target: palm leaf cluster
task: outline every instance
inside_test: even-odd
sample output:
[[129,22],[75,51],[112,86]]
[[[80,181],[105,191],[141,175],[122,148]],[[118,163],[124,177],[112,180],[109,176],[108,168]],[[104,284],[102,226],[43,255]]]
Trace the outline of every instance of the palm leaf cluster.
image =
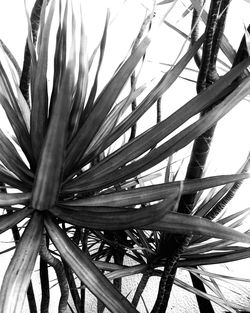
[[[142,293],[151,275],[161,277],[159,292],[152,312],[164,312],[167,305],[167,296],[174,282],[208,301],[212,301],[233,312],[244,307],[226,303],[212,274],[205,271],[201,266],[246,258],[249,254],[250,237],[247,231],[240,233],[237,229],[249,213],[248,209],[223,218],[218,215],[244,179],[248,178],[249,157],[236,174],[202,178],[202,173],[210,143],[206,141],[207,145],[204,152],[204,133],[212,137],[215,124],[248,95],[250,83],[247,69],[250,64],[250,58],[240,52],[247,48],[244,42],[236,55],[223,33],[227,4],[216,0],[207,14],[200,1],[191,1],[190,8],[193,12],[193,34],[197,33],[198,23],[202,18],[207,26],[205,33],[199,39],[192,36],[190,46],[180,59],[150,89],[143,86],[137,87],[135,74],[143,60],[152,37],[150,29],[153,23],[153,12],[146,17],[128,56],[123,60],[103,89],[99,91],[98,78],[104,55],[109,22],[108,13],[101,41],[89,59],[87,52],[84,24],[75,11],[81,12],[81,8],[69,1],[52,0],[48,1],[37,0],[30,18],[28,13],[29,28],[22,72],[5,45],[1,43],[0,82],[0,102],[11,126],[11,132],[0,131],[0,177],[1,185],[0,202],[3,213],[0,218],[1,233],[11,229],[16,243],[15,251],[4,277],[0,293],[1,313],[21,312],[24,301],[27,294],[31,312],[38,312],[30,279],[39,253],[42,293],[41,312],[47,312],[49,305],[49,288],[48,265],[55,269],[61,293],[58,312],[65,312],[67,308],[69,289],[73,298],[72,311],[84,312],[86,287],[98,299],[97,310],[101,313],[106,307],[112,312],[138,312],[136,308],[139,300],[144,301]],[[194,57],[199,68],[198,94],[162,121],[160,113],[162,96],[177,80]],[[186,179],[178,181],[170,175],[173,162],[173,154],[195,141]],[[137,121],[152,107],[157,107],[157,124],[138,135],[136,129]],[[142,273],[142,277],[132,300],[122,293],[122,278]],[[233,66],[220,78],[215,68],[219,44]],[[194,282],[192,287],[174,277],[177,267],[186,268],[201,284],[201,288]],[[160,183],[149,184],[155,166],[166,160],[165,181]],[[202,190],[224,186],[201,201]],[[196,147],[199,139],[202,159],[198,159]],[[48,79],[52,57],[52,80]],[[93,62],[97,58],[97,68],[93,71]],[[198,172],[192,162],[199,163]],[[205,286],[213,291],[213,295],[206,291]],[[185,37],[190,38],[170,24],[176,30]],[[203,45],[203,57],[199,57]],[[213,50],[206,56],[209,47]],[[217,16],[216,23],[211,17]]]

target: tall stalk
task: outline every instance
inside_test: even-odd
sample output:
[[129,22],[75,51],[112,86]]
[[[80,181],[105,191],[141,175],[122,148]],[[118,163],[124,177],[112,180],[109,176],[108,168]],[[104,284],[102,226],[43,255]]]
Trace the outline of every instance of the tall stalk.
[[[229,1],[215,0],[217,1],[211,1],[207,23],[205,33],[205,39],[203,47],[202,55],[197,84],[197,92],[199,93],[206,89],[209,85],[213,84],[218,77],[216,69],[216,64],[219,47],[224,29],[225,22]],[[177,263],[180,257],[192,239],[192,235],[187,236],[175,235],[170,235],[163,233],[162,238],[161,250],[162,256],[165,260],[164,270],[160,282],[157,298],[153,308],[152,313],[164,313],[166,310],[173,283],[177,268]],[[186,179],[190,179],[201,178],[209,151],[215,128],[215,126],[208,130],[194,141],[193,147],[186,175]],[[179,204],[178,212],[188,214],[192,211],[196,194],[192,193],[181,197]],[[208,110],[201,112],[201,116],[207,113]]]

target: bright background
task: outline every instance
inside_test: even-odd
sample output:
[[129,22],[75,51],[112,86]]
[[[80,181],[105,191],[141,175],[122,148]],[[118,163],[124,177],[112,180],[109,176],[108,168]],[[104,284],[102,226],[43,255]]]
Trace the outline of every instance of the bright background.
[[[103,29],[107,7],[111,8],[111,23],[108,34],[108,43],[100,79],[101,86],[109,79],[116,68],[128,52],[133,40],[136,36],[147,9],[152,9],[152,1],[129,0],[125,1],[117,0],[85,0],[83,1],[85,23],[90,54],[100,38]],[[249,121],[250,113],[249,101],[244,101],[218,124],[209,159],[209,164],[213,164],[213,167],[208,167],[207,171],[208,175],[234,173],[247,156],[250,146],[249,136],[250,132],[250,125]],[[22,64],[24,47],[27,33],[27,25],[23,1],[17,0],[0,0],[0,37],[14,55],[20,65]],[[183,38],[163,24],[148,51],[151,58],[146,67],[145,74],[145,81],[158,76],[169,68],[165,65],[159,63],[173,63],[183,43]],[[227,20],[226,34],[235,48],[237,48],[244,32],[244,25],[248,26],[250,11],[250,4],[243,0],[232,0]],[[163,116],[174,110],[195,95],[195,85],[191,82],[180,80],[175,87],[171,88],[163,98]],[[174,10],[168,17],[168,21],[188,34],[190,26],[190,16],[182,17],[182,13],[188,8],[184,6],[190,1],[179,0]],[[190,299],[187,293],[181,293],[181,298],[185,300],[181,302],[177,286],[172,297],[169,312],[177,312],[176,301],[179,307],[178,312],[196,312],[197,309],[193,301],[194,297]],[[249,207],[250,201],[249,196],[250,182],[245,182],[241,188],[237,196],[229,205],[233,211]],[[250,262],[246,260],[228,265],[231,273],[240,276],[249,271]],[[154,123],[155,113],[150,111],[139,124],[142,129]],[[11,253],[1,258],[0,282]],[[57,291],[55,286],[52,290],[51,298],[55,300],[55,305],[50,312],[56,312],[57,300]],[[5,249],[9,243],[7,239],[1,236],[0,250]],[[160,10],[164,13],[171,4],[161,6]],[[221,272],[226,270],[226,266],[218,266],[216,270]],[[128,280],[129,288],[134,288],[136,282]],[[28,10],[30,10],[34,1],[27,0]],[[153,289],[148,291],[149,298],[154,291]],[[86,312],[91,312],[90,306]]]

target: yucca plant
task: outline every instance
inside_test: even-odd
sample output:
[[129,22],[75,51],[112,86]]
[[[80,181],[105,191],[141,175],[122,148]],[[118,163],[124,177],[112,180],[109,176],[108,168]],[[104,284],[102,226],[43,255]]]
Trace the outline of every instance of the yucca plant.
[[[203,172],[215,124],[248,95],[250,86],[248,49],[245,38],[236,54],[223,33],[229,1],[213,0],[207,15],[202,2],[193,0],[189,3],[193,16],[191,39],[163,18],[161,24],[166,23],[192,42],[180,60],[151,87],[137,85],[138,64],[142,64],[154,33],[153,11],[145,19],[128,55],[120,64],[103,89],[99,91],[98,79],[104,55],[109,22],[109,12],[100,42],[90,58],[87,54],[87,41],[79,3],[57,0],[37,0],[31,15],[22,71],[6,46],[1,43],[0,82],[0,102],[12,128],[10,132],[0,131],[0,177],[1,185],[0,202],[3,213],[0,218],[1,233],[11,229],[16,243],[14,254],[3,279],[0,297],[0,313],[21,312],[27,294],[31,312],[48,312],[50,290],[48,265],[55,270],[61,294],[58,311],[85,312],[87,288],[98,299],[96,311],[103,312],[106,308],[112,312],[135,312],[140,298],[144,303],[143,292],[150,277],[160,276],[158,295],[152,308],[145,307],[145,311],[165,312],[173,283],[196,294],[201,311],[205,301],[206,308],[213,312],[210,300],[232,312],[246,308],[226,301],[213,275],[201,266],[249,257],[250,236],[247,232],[237,230],[250,210],[246,209],[226,217],[219,215],[244,179],[248,178],[249,156],[236,174],[205,177]],[[172,114],[161,120],[161,100],[167,90],[177,81],[193,58],[198,65],[197,94]],[[177,180],[179,167],[172,176],[176,153],[194,141],[185,179]],[[39,310],[34,295],[31,277],[37,258],[39,262],[42,298]],[[157,110],[156,124],[139,133],[136,128],[138,121],[154,105]],[[143,274],[133,295],[124,294],[122,287],[123,277]],[[216,65],[220,46],[231,64],[225,75],[218,75]],[[192,276],[193,286],[179,280],[175,275],[177,267],[185,268]],[[151,183],[158,165],[166,160],[164,180],[159,183]],[[204,34],[198,39],[197,33],[202,18],[206,26]],[[204,197],[202,191],[209,188],[213,191]],[[95,71],[93,63],[98,52],[99,57]],[[51,57],[54,62],[52,77],[50,71]],[[173,7],[177,1],[162,1],[169,4]],[[68,303],[69,290],[73,301]],[[228,279],[223,276],[216,275],[217,279]]]

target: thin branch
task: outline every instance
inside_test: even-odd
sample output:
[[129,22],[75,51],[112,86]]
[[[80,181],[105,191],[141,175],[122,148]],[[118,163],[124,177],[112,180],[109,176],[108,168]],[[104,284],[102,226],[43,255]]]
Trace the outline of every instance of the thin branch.
[[62,262],[58,259],[53,256],[49,251],[46,245],[46,241],[45,236],[44,236],[41,243],[40,250],[40,255],[49,265],[53,267],[56,273],[58,282],[59,284],[61,295],[58,308],[58,313],[65,313],[67,309],[67,305],[69,293],[69,288],[64,269]]

